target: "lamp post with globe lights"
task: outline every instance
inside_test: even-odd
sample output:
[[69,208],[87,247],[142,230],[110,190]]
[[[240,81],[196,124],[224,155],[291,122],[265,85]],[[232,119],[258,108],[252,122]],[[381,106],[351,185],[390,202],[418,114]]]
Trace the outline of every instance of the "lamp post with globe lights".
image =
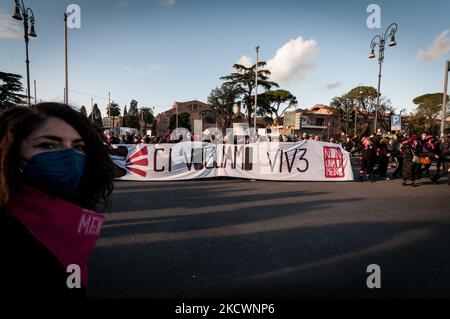
[[[24,31],[24,35],[26,51],[26,64],[27,86],[27,102],[28,106],[31,106],[30,82],[29,61],[29,50],[28,52],[29,37],[37,37],[35,30],[35,19],[33,11],[25,6],[23,0],[15,0],[15,8],[12,17],[17,20],[21,21],[23,20]],[[29,30],[29,24],[31,25]]]
[[375,119],[374,128],[375,134],[377,131],[378,112],[380,100],[380,92],[381,76],[382,64],[384,60],[384,54],[385,46],[387,41],[387,37],[390,36],[390,40],[388,45],[391,47],[396,46],[395,35],[398,29],[398,25],[395,23],[391,23],[383,34],[374,36],[370,44],[371,51],[369,57],[370,59],[375,58],[375,48],[378,44],[379,50],[378,60],[379,66],[378,82],[377,99],[377,103],[375,111]]

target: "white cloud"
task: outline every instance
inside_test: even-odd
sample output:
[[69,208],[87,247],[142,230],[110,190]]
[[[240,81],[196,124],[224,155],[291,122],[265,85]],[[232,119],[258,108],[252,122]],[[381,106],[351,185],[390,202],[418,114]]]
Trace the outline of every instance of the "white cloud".
[[[301,36],[296,39],[292,39],[279,48],[272,59],[267,60],[267,67],[271,72],[271,80],[281,83],[290,83],[301,79],[309,73],[314,68],[314,64],[312,62],[318,51],[317,47],[317,43],[314,39],[304,40]],[[253,59],[244,54],[236,63],[249,67],[254,64]]]
[[425,51],[420,51],[417,56],[418,60],[424,62],[429,62],[437,59],[450,51],[450,39],[448,35],[450,31],[447,29],[440,33],[434,40],[431,46]]
[[254,64],[251,58],[246,55],[242,55],[244,56],[240,57],[236,63],[236,64],[240,64],[246,67],[249,67],[253,65]]
[[160,0],[160,2],[162,5],[170,7],[176,4],[176,0]]
[[8,14],[5,10],[1,10],[3,11],[0,11],[0,39],[18,39],[22,37],[22,32],[20,27],[22,24],[18,21],[13,19],[9,13]]
[[283,83],[289,83],[300,79],[307,75],[314,67],[313,60],[317,53],[317,43],[314,39],[304,40],[301,36],[296,39],[292,39],[277,50],[275,57],[267,61],[267,67],[272,73],[271,78],[273,81]]
[[330,84],[325,87],[327,91],[328,90],[331,90],[341,87],[342,83],[340,81],[336,81],[338,82],[332,83]]

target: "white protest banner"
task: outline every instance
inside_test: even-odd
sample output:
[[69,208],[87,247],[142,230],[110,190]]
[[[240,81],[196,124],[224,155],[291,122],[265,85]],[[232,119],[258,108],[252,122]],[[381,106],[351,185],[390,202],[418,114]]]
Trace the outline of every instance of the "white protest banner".
[[174,180],[184,180],[222,176],[266,180],[291,181],[353,181],[353,176],[349,155],[341,145],[307,140],[295,143],[262,142],[250,144],[217,144],[201,142],[183,142],[175,144],[154,144],[118,145],[111,156],[115,165],[115,177],[120,180],[149,181]]

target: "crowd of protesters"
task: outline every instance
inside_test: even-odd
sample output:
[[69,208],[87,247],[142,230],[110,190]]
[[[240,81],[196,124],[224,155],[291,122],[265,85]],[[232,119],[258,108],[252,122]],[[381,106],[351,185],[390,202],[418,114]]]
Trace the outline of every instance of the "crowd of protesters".
[[[363,138],[352,141],[347,139],[343,146],[346,150],[355,154],[359,153],[360,161],[360,167],[359,180],[372,182],[377,178],[383,179],[400,178],[404,181],[401,185],[405,185],[417,186],[416,181],[423,177],[430,178],[433,183],[437,183],[439,179],[448,173],[450,158],[450,150],[449,146],[450,138],[450,134],[440,139],[434,136],[424,133],[419,136],[404,134],[405,135],[393,134],[392,137],[378,135],[364,136]],[[395,170],[389,177],[387,173],[389,164],[392,163]],[[436,174],[431,175],[430,168],[434,162],[436,165]],[[450,185],[450,177],[448,177],[448,182]]]
[[[168,133],[158,136],[141,135],[133,133],[126,133],[118,135],[115,134],[109,130],[105,130],[104,133],[105,140],[109,145],[116,144],[157,144],[176,143],[184,141],[197,141],[210,142],[212,135],[199,138],[193,135],[189,135],[185,136],[181,135],[173,136]],[[267,136],[242,136],[242,140],[241,142],[237,136],[234,136],[234,140],[230,141],[226,135],[221,142],[225,144],[251,143],[259,141],[280,142],[296,142],[306,140],[322,141],[320,134],[312,134],[304,133],[300,136],[296,135],[282,135],[284,134]],[[332,137],[324,140],[335,144],[335,139]]]

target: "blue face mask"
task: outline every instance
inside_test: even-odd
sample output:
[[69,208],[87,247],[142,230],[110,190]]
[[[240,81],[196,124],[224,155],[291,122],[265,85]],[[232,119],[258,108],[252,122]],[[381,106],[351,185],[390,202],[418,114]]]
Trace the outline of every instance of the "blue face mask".
[[38,154],[31,158],[22,169],[23,175],[27,181],[40,190],[52,195],[59,196],[63,198],[68,199],[72,197],[77,187],[84,172],[86,163],[86,156],[77,152],[73,148],[61,151],[50,151]]

